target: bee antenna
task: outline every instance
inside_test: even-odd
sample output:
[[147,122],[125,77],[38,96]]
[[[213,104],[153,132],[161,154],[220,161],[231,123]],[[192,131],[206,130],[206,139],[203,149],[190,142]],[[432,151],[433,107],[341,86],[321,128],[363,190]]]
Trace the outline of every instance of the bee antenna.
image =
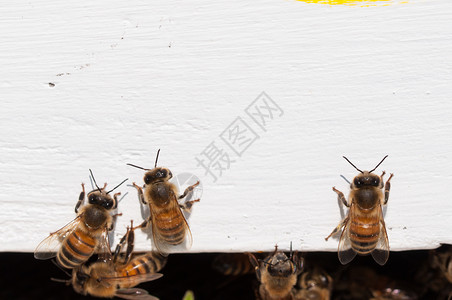
[[156,156],[155,165],[155,169],[157,167],[157,163],[160,151],[160,149],[159,149]]
[[373,172],[374,170],[378,168],[378,167],[388,156],[387,154],[377,165],[377,166],[370,171],[368,172]]
[[268,265],[272,265],[270,266],[275,265],[271,263],[261,259],[258,260],[258,261]]
[[71,282],[70,278],[69,280],[60,279],[56,278],[50,278],[50,280],[55,282],[66,283],[64,284],[69,285]]
[[71,274],[69,273],[65,270],[58,264],[56,262],[53,258],[52,260],[51,260],[54,265],[56,266],[62,271],[69,277],[71,277]]
[[363,171],[357,168],[347,157],[343,156],[344,159],[348,161],[346,162],[348,162],[356,169],[360,172],[363,173]]
[[117,188],[129,179],[127,178],[124,180],[112,189],[106,193],[108,194]]
[[89,169],[91,176],[96,186],[99,191],[100,193],[101,191],[101,190],[97,184],[96,180],[95,179],[91,169]]
[[293,254],[292,247],[292,240],[290,243],[290,255],[289,259],[292,259]]
[[128,163],[127,164],[127,165],[137,168],[147,171],[151,170],[149,169],[148,169],[135,165]]

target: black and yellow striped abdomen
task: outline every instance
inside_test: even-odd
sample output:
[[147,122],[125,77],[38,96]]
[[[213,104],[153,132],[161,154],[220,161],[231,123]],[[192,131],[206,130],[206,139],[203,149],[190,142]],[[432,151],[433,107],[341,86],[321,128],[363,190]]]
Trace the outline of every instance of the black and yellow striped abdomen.
[[158,235],[167,243],[171,245],[179,245],[184,241],[186,233],[186,222],[184,217],[179,208],[177,207],[172,209],[168,208],[162,209],[154,218],[154,224],[158,231]]
[[379,238],[380,232],[380,225],[379,221],[378,214],[372,213],[368,214],[364,213],[360,213],[357,208],[350,220],[350,240],[352,248],[359,254],[364,255],[369,253],[373,251],[377,244]]
[[57,255],[57,260],[58,264],[65,268],[71,269],[79,266],[88,260],[92,255],[97,245],[97,240],[96,240],[82,231],[77,229],[68,236],[63,241],[60,249]]
[[[151,274],[159,272],[165,265],[167,261],[167,257],[165,257],[156,252],[148,252],[148,253],[134,257],[132,259],[129,263],[117,271],[119,277],[123,277],[125,282],[127,281],[127,277],[138,275]],[[121,284],[122,288],[135,286],[136,282],[134,279],[130,279],[128,283]]]

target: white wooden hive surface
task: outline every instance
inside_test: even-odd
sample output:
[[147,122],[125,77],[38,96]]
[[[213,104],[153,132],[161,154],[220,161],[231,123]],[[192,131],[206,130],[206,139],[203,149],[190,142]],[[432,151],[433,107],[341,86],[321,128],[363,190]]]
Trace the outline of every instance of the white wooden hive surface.
[[[333,185],[347,194],[348,185],[341,175],[350,180],[358,173],[341,156],[346,155],[361,169],[371,169],[385,154],[390,156],[376,172],[386,171],[395,173],[385,218],[392,250],[425,249],[452,242],[452,204],[450,193],[452,178],[452,60],[452,2],[443,0],[398,2],[370,7],[314,4],[294,1],[194,1],[64,2],[62,1],[5,2],[1,7],[0,82],[0,146],[1,152],[0,251],[32,251],[42,239],[74,218],[73,210],[83,181],[90,187],[88,168],[92,169],[99,183],[108,182],[111,187],[126,178],[141,184],[143,171],[129,167],[126,162],[152,168],[157,149],[162,148],[158,165],[167,167],[175,174],[190,173],[200,177],[203,187],[202,201],[196,204],[189,221],[194,241],[191,252],[271,250],[276,243],[287,249],[291,240],[295,249],[306,251],[336,251],[338,239],[324,240],[341,218]],[[115,236],[121,236],[132,218],[138,224],[142,219],[135,189],[129,185],[118,188],[125,195],[118,208],[124,215],[118,219]],[[195,159],[206,159],[214,145],[223,152],[212,166],[216,181]],[[152,247],[145,234],[138,233],[136,251],[146,251]],[[232,162],[220,175],[215,167],[225,163],[227,154]],[[256,115],[256,105],[266,123]]]

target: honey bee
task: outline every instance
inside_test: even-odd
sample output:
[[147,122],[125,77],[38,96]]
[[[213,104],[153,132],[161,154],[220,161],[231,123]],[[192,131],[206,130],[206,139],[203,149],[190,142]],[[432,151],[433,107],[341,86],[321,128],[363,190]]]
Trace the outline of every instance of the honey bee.
[[[133,223],[118,245],[112,260],[98,261],[89,266],[84,265],[77,269],[73,269],[72,278],[70,281],[75,291],[83,295],[89,295],[98,297],[109,298],[117,297],[125,299],[148,300],[159,299],[151,295],[145,290],[133,287],[141,283],[154,280],[164,276],[158,272],[166,265],[167,258],[160,255],[154,252],[150,252],[136,256],[132,255],[134,238],[134,230]],[[120,252],[123,247],[124,243],[127,243],[127,249],[125,255],[120,258]]]
[[256,298],[263,300],[290,300],[295,299],[295,292],[294,287],[297,281],[297,276],[301,273],[303,262],[302,258],[299,258],[297,252],[293,253],[291,252],[289,257],[282,251],[278,251],[275,245],[275,251],[264,259],[258,261],[254,255],[250,253],[248,254],[251,264],[254,266],[257,278],[260,283],[260,285],[256,294]]
[[215,270],[224,275],[229,276],[236,276],[248,274],[254,272],[254,268],[251,264],[249,258],[246,254],[240,253],[222,253],[215,257],[214,262],[213,260],[212,266]]
[[[139,227],[133,227],[133,220],[131,226],[127,231],[127,232],[121,240],[116,249],[113,259],[117,276],[124,278],[122,285],[124,287],[131,287],[137,284],[132,280],[130,285],[125,284],[127,280],[134,276],[157,273],[167,264],[167,257],[161,255],[157,252],[151,251],[144,254],[136,255],[132,255],[134,244],[134,230]],[[122,261],[118,261],[119,254],[125,242],[127,245],[127,249]]]
[[333,286],[333,281],[332,277],[322,270],[317,267],[309,271],[302,273],[298,283],[299,291],[297,291],[295,299],[299,300],[303,300],[307,299],[312,300],[329,300]]
[[154,169],[146,169],[135,165],[129,164],[128,165],[147,171],[144,176],[144,190],[134,182],[133,185],[137,189],[140,201],[144,204],[148,205],[150,209],[150,217],[141,224],[140,227],[147,227],[150,223],[152,227],[152,233],[154,245],[161,254],[165,254],[169,253],[172,247],[180,245],[186,240],[186,248],[190,248],[192,243],[192,236],[187,222],[180,208],[188,212],[191,210],[193,203],[201,201],[199,199],[187,201],[181,204],[177,201],[184,198],[199,184],[199,181],[187,188],[180,197],[176,186],[168,180],[172,179],[172,174],[169,169],[162,167],[157,167],[157,163],[160,150],[158,150],[155,162]]
[[[338,252],[339,261],[343,264],[347,264],[358,254],[365,255],[370,253],[376,262],[381,265],[385,264],[389,256],[389,244],[382,211],[382,205],[386,205],[389,199],[390,185],[390,181],[393,176],[392,172],[383,186],[383,178],[385,170],[380,177],[372,173],[386,158],[387,154],[375,168],[370,171],[362,171],[355,166],[344,156],[345,159],[356,169],[361,173],[354,178],[350,186],[349,199],[347,203],[343,193],[333,187],[333,191],[338,194],[338,198],[345,206],[349,208],[348,216],[343,219],[339,224],[325,240],[330,237],[344,227],[339,241]],[[384,193],[382,190],[384,186]]]
[[62,228],[51,234],[40,243],[35,250],[34,255],[35,259],[49,259],[56,256],[56,260],[59,265],[65,268],[71,269],[79,266],[86,262],[94,253],[97,249],[101,254],[101,259],[110,252],[110,248],[107,235],[109,230],[113,229],[113,220],[118,214],[112,216],[111,212],[117,208],[119,192],[112,196],[108,194],[127,181],[127,178],[110,191],[106,192],[106,182],[103,188],[99,188],[95,180],[91,170],[90,171],[91,175],[97,188],[87,194],[88,201],[88,205],[83,205],[85,200],[85,189],[82,182],[82,190],[75,208],[77,214],[76,218]]
[[449,248],[443,251],[436,251],[431,253],[433,254],[430,254],[431,266],[435,269],[439,270],[442,273],[449,283],[452,283],[452,250],[449,246]]

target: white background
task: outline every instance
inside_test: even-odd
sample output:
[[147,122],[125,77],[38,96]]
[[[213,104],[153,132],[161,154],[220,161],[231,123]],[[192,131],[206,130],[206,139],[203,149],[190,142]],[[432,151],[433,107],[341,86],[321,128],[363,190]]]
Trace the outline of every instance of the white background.
[[[277,243],[285,249],[292,240],[294,248],[303,251],[336,251],[338,239],[323,240],[342,219],[332,185],[348,194],[348,185],[341,175],[350,180],[358,173],[341,156],[346,155],[361,169],[372,169],[386,153],[388,158],[376,172],[384,170],[395,173],[385,218],[392,250],[431,248],[452,241],[452,200],[450,196],[452,181],[452,61],[452,2],[445,0],[414,1],[374,7],[310,4],[294,1],[269,0],[246,3],[242,1],[127,1],[66,2],[52,1],[7,1],[1,6],[0,83],[0,146],[1,152],[0,251],[32,251],[42,239],[74,218],[73,210],[83,181],[90,187],[88,168],[92,169],[99,183],[108,182],[111,187],[127,177],[141,185],[143,171],[128,167],[126,162],[152,168],[157,149],[162,148],[158,165],[169,167],[173,174],[191,172],[203,181],[203,195],[189,219],[194,241],[191,251],[267,251]],[[239,157],[218,137],[239,115],[260,137]],[[195,160],[213,141],[235,160],[215,182]],[[264,91],[284,112],[269,121],[263,132],[244,111]],[[120,237],[132,218],[137,223],[142,221],[135,188],[123,185],[119,190],[127,194],[119,205],[123,216],[119,218],[115,234]],[[135,250],[149,250],[152,244],[140,233]]]

